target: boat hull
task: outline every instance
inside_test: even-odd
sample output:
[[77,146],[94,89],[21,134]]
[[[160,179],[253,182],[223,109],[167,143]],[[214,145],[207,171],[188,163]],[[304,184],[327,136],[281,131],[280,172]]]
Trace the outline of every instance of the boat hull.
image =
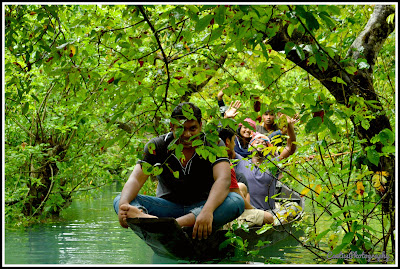
[[[221,258],[225,258],[229,255],[233,255],[236,247],[231,244],[227,244],[226,247],[221,248],[221,243],[228,239],[226,236],[228,230],[221,229],[214,232],[206,239],[199,240],[197,239],[192,239],[192,227],[180,227],[174,218],[128,218],[127,222],[130,228],[143,240],[149,245],[156,254],[165,257],[176,259],[203,261]],[[296,192],[282,184],[279,187],[280,197],[275,198],[278,201],[293,201],[300,205],[302,209],[293,220],[285,224],[277,225],[261,234],[258,233],[261,227],[251,227],[247,230],[241,229],[237,229],[233,231],[235,235],[241,237],[244,242],[246,239],[248,244],[247,249],[263,248],[274,244],[286,238],[295,231],[293,224],[300,220],[304,212],[304,199]],[[260,245],[259,241],[266,243]]]

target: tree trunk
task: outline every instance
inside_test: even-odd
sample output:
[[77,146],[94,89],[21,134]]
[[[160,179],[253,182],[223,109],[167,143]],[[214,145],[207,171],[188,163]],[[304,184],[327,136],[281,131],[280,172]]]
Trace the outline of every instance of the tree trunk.
[[[373,82],[373,68],[375,64],[376,58],[386,39],[394,29],[394,23],[389,24],[386,20],[389,15],[394,13],[395,9],[389,5],[376,5],[374,11],[365,28],[355,40],[352,45],[347,54],[347,58],[352,58],[354,61],[361,57],[366,59],[370,67],[365,69],[360,69],[354,74],[350,74],[344,70],[345,66],[339,64],[340,59],[327,56],[328,66],[327,70],[321,71],[317,64],[308,65],[306,58],[311,56],[309,52],[305,51],[305,60],[300,59],[300,58],[295,50],[290,51],[287,58],[312,75],[324,85],[339,103],[344,105],[349,106],[349,100],[351,96],[358,96],[362,97],[367,101],[374,101],[382,108],[368,107],[376,117],[370,120],[370,124],[371,128],[365,129],[359,124],[355,124],[353,117],[352,119],[356,133],[359,138],[368,140],[363,145],[364,147],[373,145],[370,140],[382,130],[386,128],[392,130],[389,120],[374,89]],[[281,23],[280,31],[271,39],[267,41],[275,51],[283,51],[286,43],[290,41],[298,45],[311,43],[315,42],[314,38],[307,32],[304,34],[294,31],[291,37],[287,33],[288,23],[284,27]],[[395,186],[390,183],[395,179],[395,156],[381,157],[379,166],[371,165],[370,169],[374,171],[386,171],[390,173],[387,186]],[[394,190],[391,189],[392,194],[388,196],[391,201],[391,208],[385,209],[392,211],[394,207]],[[339,77],[347,84],[340,84],[331,80],[335,77]],[[376,143],[376,150],[380,153],[383,146],[381,143]],[[359,53],[363,47],[363,54]]]
[[[47,150],[44,150],[47,155],[47,157],[43,159],[39,166],[41,167],[36,170],[34,167],[31,167],[31,178],[36,178],[40,180],[40,184],[35,183],[35,184],[30,183],[28,186],[29,190],[26,201],[24,204],[23,214],[27,216],[40,215],[43,211],[44,205],[50,196],[51,191],[53,190],[54,184],[54,178],[57,174],[59,170],[55,162],[49,160],[55,157],[61,162],[65,156],[66,152],[66,146],[62,144],[56,144],[55,146],[53,140],[49,140],[50,146]],[[58,215],[61,210],[59,210],[65,206],[61,205],[58,205],[60,209],[52,210],[49,212],[54,215]],[[63,198],[66,204],[70,203],[70,198],[64,195]]]

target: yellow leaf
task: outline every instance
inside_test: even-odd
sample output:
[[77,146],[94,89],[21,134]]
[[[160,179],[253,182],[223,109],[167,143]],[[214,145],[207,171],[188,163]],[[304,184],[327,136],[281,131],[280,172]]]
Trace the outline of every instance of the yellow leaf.
[[381,175],[385,177],[389,176],[389,173],[386,171],[379,171],[374,173],[377,175]]
[[356,193],[362,196],[365,190],[364,186],[363,185],[362,181],[358,181],[356,184],[357,188]]
[[305,196],[310,190],[314,185],[315,184],[310,184],[309,186],[302,190],[300,194],[302,195],[300,196]]
[[338,235],[335,233],[334,233],[330,235],[328,241],[328,246],[329,246],[332,251],[336,245],[338,241]]
[[[387,179],[381,174],[384,174],[384,173],[377,172],[372,178],[372,182],[374,187],[375,188],[379,191],[383,192],[384,190],[384,186],[387,182]],[[389,173],[385,172],[385,174],[387,174]]]
[[71,53],[73,57],[76,53],[76,49],[73,45],[69,45],[70,55]]
[[187,45],[186,43],[184,46],[189,53],[190,51],[190,49]]
[[322,189],[321,184],[317,184],[319,185],[316,185],[315,190],[318,194],[319,195]]

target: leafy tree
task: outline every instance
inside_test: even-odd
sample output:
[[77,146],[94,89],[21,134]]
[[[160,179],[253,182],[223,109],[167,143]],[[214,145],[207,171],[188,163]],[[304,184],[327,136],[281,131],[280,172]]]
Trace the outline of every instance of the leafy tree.
[[[90,190],[123,178],[141,155],[141,151],[150,136],[167,132],[169,111],[180,101],[194,100],[202,108],[208,139],[215,139],[215,126],[220,120],[214,94],[228,84],[224,91],[227,101],[239,99],[247,110],[238,116],[239,121],[249,116],[256,119],[269,105],[292,117],[298,111],[302,119],[298,127],[298,152],[285,163],[272,164],[271,169],[281,169],[285,180],[302,189],[313,207],[314,224],[318,223],[318,210],[329,213],[334,224],[331,228],[319,232],[315,226],[309,233],[313,245],[343,230],[342,244],[333,248],[336,252],[353,246],[369,251],[380,244],[386,249],[395,229],[394,216],[395,180],[395,108],[395,71],[394,7],[389,5],[174,5],[141,6],[129,5],[6,5],[4,9],[5,27],[5,143],[6,161],[5,178],[6,216],[8,221],[18,218],[25,220],[38,216],[56,215],[71,202],[74,194]],[[375,236],[370,227],[375,220],[382,223],[382,237]],[[215,150],[202,148],[198,152],[206,158],[213,158]],[[223,119],[223,124],[235,126],[236,122]],[[153,192],[153,183],[144,191]]]

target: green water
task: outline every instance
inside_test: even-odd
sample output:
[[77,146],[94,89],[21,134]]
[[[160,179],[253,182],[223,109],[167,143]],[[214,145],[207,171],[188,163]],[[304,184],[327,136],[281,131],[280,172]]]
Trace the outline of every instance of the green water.
[[[64,221],[54,224],[42,224],[23,229],[6,228],[5,232],[4,245],[4,261],[5,265],[16,264],[139,264],[163,264],[186,263],[185,261],[178,261],[156,256],[151,249],[135,234],[131,230],[121,228],[112,206],[113,199],[123,187],[116,185],[106,188],[96,198],[75,200],[70,207],[62,213]],[[250,257],[222,260],[217,263],[234,263],[263,262],[268,259],[273,259],[284,263],[305,264],[313,264],[315,256],[303,248],[293,238],[289,237],[279,243],[260,252],[265,258],[256,258]]]

